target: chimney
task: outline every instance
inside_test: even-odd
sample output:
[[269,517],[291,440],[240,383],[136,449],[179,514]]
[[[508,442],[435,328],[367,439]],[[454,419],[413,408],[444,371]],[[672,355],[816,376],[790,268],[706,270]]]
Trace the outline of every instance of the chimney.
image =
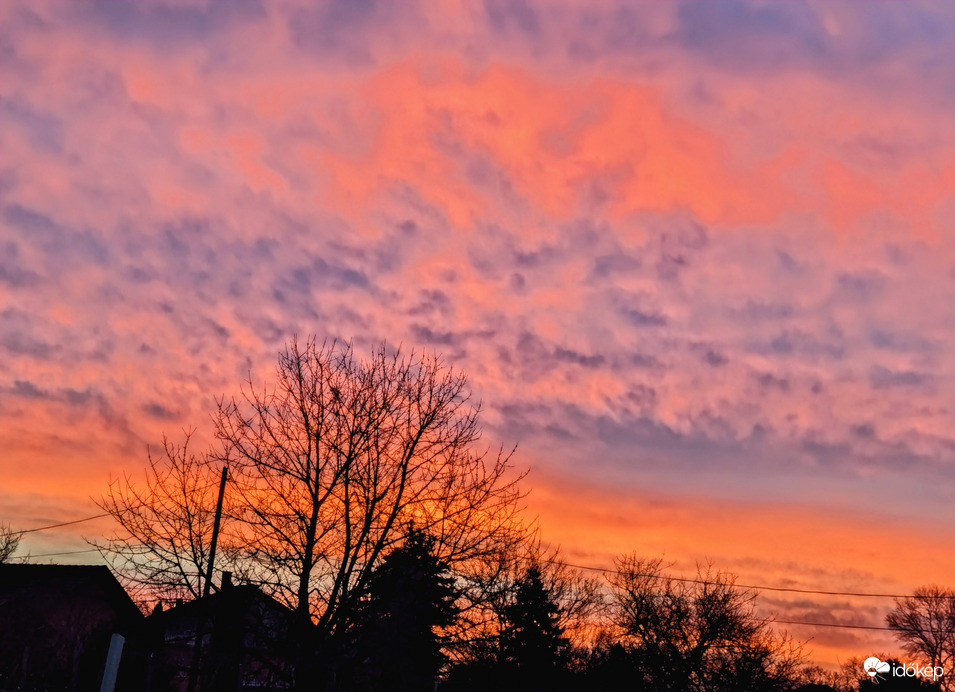
[[229,571],[223,571],[222,576],[220,590],[224,590],[232,586],[232,573]]

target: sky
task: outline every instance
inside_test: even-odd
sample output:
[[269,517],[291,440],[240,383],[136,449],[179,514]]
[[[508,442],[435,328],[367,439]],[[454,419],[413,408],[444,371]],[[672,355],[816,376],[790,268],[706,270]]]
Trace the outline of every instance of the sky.
[[[371,2],[80,2],[0,3],[0,520],[22,529],[91,516],[110,476],[142,474],[147,447],[194,427],[199,440],[211,439],[215,396],[235,394],[244,379],[268,380],[283,343],[293,335],[352,341],[360,354],[382,341],[410,350],[436,350],[467,373],[483,409],[486,442],[518,447],[514,463],[530,470],[528,512],[539,518],[542,533],[572,563],[608,567],[622,553],[662,556],[685,574],[707,558],[748,584],[827,590],[907,594],[923,583],[955,584],[955,6],[940,2]],[[879,626],[891,600],[763,591],[759,608],[781,620]],[[884,632],[787,625],[824,665],[896,647]],[[21,553],[69,552],[111,528],[102,520],[25,535]],[[77,554],[49,559],[83,562],[98,556]]]

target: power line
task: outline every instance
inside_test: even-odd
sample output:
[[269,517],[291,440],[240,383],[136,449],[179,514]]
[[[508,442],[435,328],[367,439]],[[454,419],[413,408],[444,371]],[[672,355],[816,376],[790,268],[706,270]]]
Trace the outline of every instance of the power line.
[[[746,584],[733,584],[735,587],[754,590],[832,596],[905,599],[917,597],[913,595],[821,590]],[[836,628],[887,631],[897,631],[889,627],[779,620],[773,620],[774,623],[808,626]],[[81,523],[108,516],[108,512],[80,519],[16,532],[22,534],[47,530]],[[622,570],[571,563],[557,560],[546,560],[553,564],[559,564],[567,567],[610,574],[623,574]],[[29,558],[48,557],[98,552],[97,548],[84,550],[24,556]],[[667,579],[684,583],[707,584],[713,583],[705,580],[682,577],[666,576]],[[652,573],[638,573],[631,576],[644,577],[655,577],[660,576]],[[941,596],[952,600],[955,596]]]
[[[768,591],[820,595],[900,599],[915,598],[915,595],[862,592],[836,591],[787,587],[733,583],[735,587],[760,591]],[[24,534],[68,526],[110,516],[108,512],[80,519],[56,524],[18,531],[15,533]],[[585,565],[575,564],[557,560],[546,560],[547,562],[577,569],[613,574],[622,574],[621,570]],[[670,580],[688,583],[705,584],[712,583],[705,580],[682,577],[667,576]],[[632,575],[640,577],[655,577],[658,575],[647,573]],[[955,599],[955,596],[941,596],[942,598]]]
[[[903,599],[916,597],[912,595],[862,592],[835,591],[747,584],[732,584],[739,588],[766,591],[797,593],[818,595]],[[15,532],[21,534],[42,531],[85,522],[109,516],[109,512],[76,520]],[[623,574],[620,570],[608,568],[576,564],[558,560],[546,560],[547,562],[577,569],[613,574]],[[682,577],[669,576],[666,578],[676,581],[688,583],[705,584],[712,583],[705,580]],[[632,574],[639,577],[654,577],[658,575],[648,573]],[[955,598],[955,596],[941,596],[945,598]]]
[[[918,597],[910,594],[895,594],[820,590],[733,583],[732,586],[760,591],[786,592],[822,595],[904,599]],[[611,574],[624,574],[621,570],[576,564],[555,560],[546,560],[554,564],[560,564],[568,567]],[[675,581],[700,584],[709,584],[714,582],[704,580],[682,577],[667,576],[666,578]],[[660,576],[652,573],[633,573],[632,576],[641,577],[655,577]],[[942,598],[955,599],[955,596],[942,596]]]
[[99,552],[99,549],[90,549],[71,551],[40,554],[29,554],[15,558],[13,559],[19,559],[24,560],[43,557],[61,556],[95,552]]
[[[774,619],[770,621],[775,624],[781,624],[848,629],[887,631],[897,632],[898,630],[889,627],[828,623],[782,620]],[[82,554],[100,551],[96,548],[82,550],[30,555],[23,556],[17,559],[23,560],[36,558]],[[577,565],[566,563],[556,563],[581,569],[613,573],[619,573],[619,571],[611,569]],[[671,579],[696,583],[708,583],[703,580],[696,580],[670,577]],[[807,591],[811,593],[822,593],[827,594],[835,592],[823,592]],[[635,575],[639,576],[654,576],[652,575]],[[873,595],[871,594],[854,594],[858,595]],[[742,587],[746,588],[758,588],[756,587]]]
[[18,531],[15,533],[24,534],[58,528],[65,526],[81,523],[108,516],[110,516],[108,512],[80,519],[56,524]]
[[[882,594],[854,592],[843,592],[738,584],[733,583],[731,586],[748,589],[801,593],[823,595],[836,595],[887,598],[916,598],[912,595]],[[842,624],[770,619],[773,624],[782,624],[847,629],[886,631],[896,632],[904,631],[920,632],[924,630],[902,630],[881,626]],[[578,569],[593,571],[609,574],[625,574],[621,570],[569,563],[557,560],[544,560],[551,563]],[[712,584],[712,581],[682,577],[664,576],[662,578],[688,583],[703,584]],[[660,577],[661,575],[650,573],[631,573],[637,577]],[[955,598],[955,596],[944,596],[944,598]]]
[[875,630],[898,632],[898,630],[889,627],[879,626],[850,625],[846,624],[825,623],[798,621],[778,620],[771,620],[775,624],[785,624],[835,628],[848,629]]

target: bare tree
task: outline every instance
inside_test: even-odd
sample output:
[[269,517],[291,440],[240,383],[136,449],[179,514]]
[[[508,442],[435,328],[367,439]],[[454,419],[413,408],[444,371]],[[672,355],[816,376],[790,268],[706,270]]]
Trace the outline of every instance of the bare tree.
[[237,491],[232,540],[247,547],[246,574],[297,610],[301,619],[313,618],[322,634],[345,629],[376,563],[405,535],[408,524],[434,537],[436,558],[463,569],[469,561],[509,549],[521,535],[519,476],[508,477],[510,455],[476,450],[481,434],[478,422],[479,406],[472,402],[466,377],[434,356],[393,352],[380,345],[367,360],[357,358],[349,344],[307,342],[302,346],[293,340],[279,356],[275,386],[260,388],[249,382],[238,399],[220,400],[216,421],[220,458],[230,466]]
[[776,635],[768,623],[754,613],[755,592],[735,587],[732,575],[714,570],[711,565],[699,565],[696,579],[677,578],[667,574],[662,560],[628,556],[618,560],[618,571],[610,576],[613,618],[620,631],[621,640],[628,645],[637,672],[649,690],[706,690],[759,689],[785,685],[801,665],[800,649],[787,638]]
[[[213,520],[218,462],[228,464],[230,478],[219,545],[221,558],[239,579],[254,583],[293,609],[301,626],[326,641],[349,628],[376,566],[413,528],[434,537],[435,558],[450,566],[459,595],[462,623],[478,610],[472,605],[488,597],[528,533],[521,517],[520,474],[510,470],[510,454],[480,448],[479,405],[472,401],[466,377],[434,355],[390,353],[382,344],[366,359],[357,358],[349,344],[308,341],[302,345],[292,340],[280,354],[275,379],[265,386],[248,381],[237,397],[219,399],[215,420],[218,443],[206,453],[195,456],[187,446],[164,441],[162,457],[150,457],[144,486],[127,477],[112,480],[101,505],[120,524],[117,533],[100,546],[117,570],[165,596],[197,596],[203,592]],[[468,627],[456,625],[456,636],[466,636]]]
[[93,541],[117,572],[139,587],[140,600],[148,602],[158,599],[197,598],[204,590],[218,486],[218,475],[206,454],[196,455],[188,448],[192,432],[188,431],[181,445],[164,438],[160,457],[149,452],[144,484],[136,484],[129,475],[111,479],[106,494],[97,504],[117,521],[119,529],[103,542]]
[[906,652],[914,656],[924,656],[932,666],[942,666],[947,674],[938,682],[944,690],[955,690],[955,679],[952,675],[955,670],[955,589],[932,585],[917,588],[913,596],[895,600],[895,607],[886,617],[887,626],[894,630]]
[[4,523],[0,523],[0,563],[6,562],[16,551],[21,540],[22,534],[13,530],[10,526]]

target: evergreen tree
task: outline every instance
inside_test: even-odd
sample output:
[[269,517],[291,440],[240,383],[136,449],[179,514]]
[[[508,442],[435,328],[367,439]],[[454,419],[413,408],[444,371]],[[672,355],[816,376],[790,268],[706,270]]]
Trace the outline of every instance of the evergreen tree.
[[517,583],[513,601],[504,608],[504,627],[501,633],[501,656],[504,667],[510,671],[516,688],[524,690],[552,689],[558,673],[559,652],[565,643],[559,622],[560,610],[543,578],[539,567],[531,566]]
[[411,530],[402,546],[393,550],[372,573],[357,638],[357,664],[352,688],[358,690],[431,691],[438,671],[444,661],[437,629],[451,624],[456,614],[453,580],[448,574],[448,565],[434,555],[435,538],[421,531]]

